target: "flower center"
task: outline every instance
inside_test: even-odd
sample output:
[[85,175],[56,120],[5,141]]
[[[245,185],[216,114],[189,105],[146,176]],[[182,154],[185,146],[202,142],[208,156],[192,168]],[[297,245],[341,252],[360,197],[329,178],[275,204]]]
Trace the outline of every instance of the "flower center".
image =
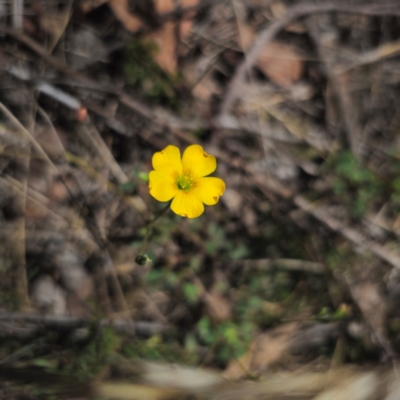
[[189,190],[192,186],[193,184],[192,179],[190,175],[181,175],[183,176],[179,176],[176,180],[176,182],[178,189],[183,190]]

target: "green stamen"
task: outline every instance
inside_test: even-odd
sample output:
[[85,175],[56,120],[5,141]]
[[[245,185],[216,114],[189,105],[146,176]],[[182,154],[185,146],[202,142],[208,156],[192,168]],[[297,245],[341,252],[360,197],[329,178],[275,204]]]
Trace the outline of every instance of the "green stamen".
[[192,187],[193,183],[190,175],[184,175],[183,176],[179,176],[176,181],[176,182],[178,189],[183,190],[188,190]]

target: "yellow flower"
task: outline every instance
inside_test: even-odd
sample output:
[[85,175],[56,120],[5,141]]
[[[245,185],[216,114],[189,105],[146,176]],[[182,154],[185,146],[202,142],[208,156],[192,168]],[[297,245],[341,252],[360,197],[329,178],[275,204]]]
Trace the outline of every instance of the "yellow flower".
[[201,215],[204,211],[204,207],[203,203],[207,205],[215,205],[225,190],[225,184],[222,179],[214,177],[205,177],[215,171],[217,163],[215,157],[206,153],[200,145],[191,145],[184,152],[181,160],[180,150],[176,146],[170,145],[160,152],[155,153],[152,159],[152,163],[154,170],[149,173],[149,189],[152,196],[159,201],[164,202],[168,201],[172,199],[171,208],[175,213],[181,216],[191,218],[195,218]]

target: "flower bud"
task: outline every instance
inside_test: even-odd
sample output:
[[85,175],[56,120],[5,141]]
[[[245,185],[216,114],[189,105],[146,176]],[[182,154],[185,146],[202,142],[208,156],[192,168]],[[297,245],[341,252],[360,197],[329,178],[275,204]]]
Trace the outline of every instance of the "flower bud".
[[143,266],[147,264],[148,262],[152,261],[147,255],[143,254],[139,254],[135,259],[135,262],[139,265]]

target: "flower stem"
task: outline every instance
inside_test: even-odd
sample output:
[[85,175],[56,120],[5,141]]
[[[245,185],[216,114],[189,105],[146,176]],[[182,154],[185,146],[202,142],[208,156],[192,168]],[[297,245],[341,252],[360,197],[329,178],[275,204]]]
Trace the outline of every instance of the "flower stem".
[[147,225],[146,229],[146,233],[144,237],[138,254],[142,256],[144,252],[147,244],[148,238],[151,232],[151,231],[155,224],[158,220],[168,209],[170,205],[169,202],[164,208],[157,213],[151,222]]

